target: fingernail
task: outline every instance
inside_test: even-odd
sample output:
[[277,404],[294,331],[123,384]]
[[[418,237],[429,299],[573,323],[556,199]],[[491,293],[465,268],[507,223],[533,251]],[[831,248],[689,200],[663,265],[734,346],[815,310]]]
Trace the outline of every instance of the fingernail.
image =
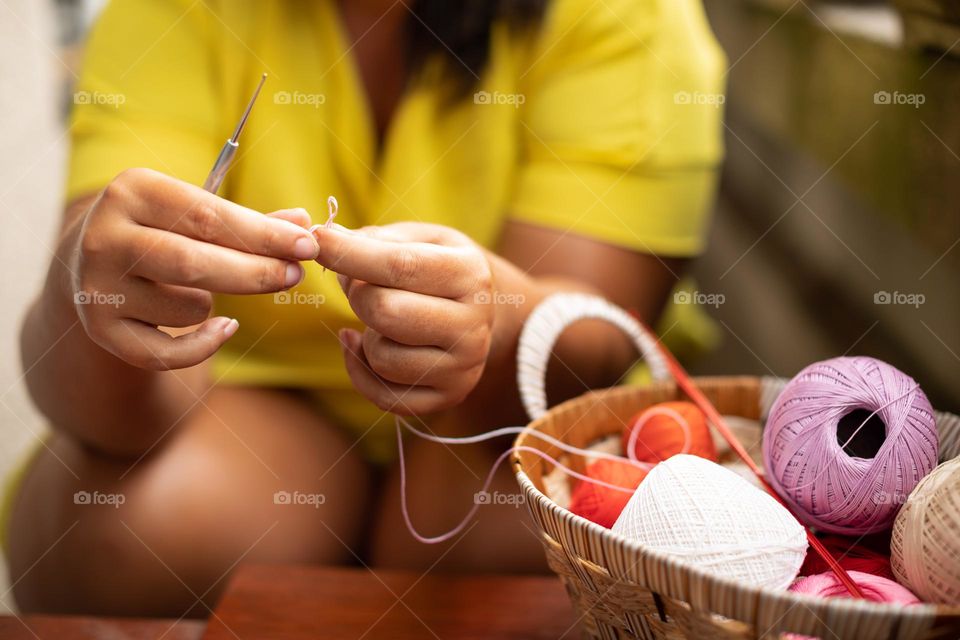
[[237,330],[239,326],[238,320],[234,319],[229,319],[222,331],[226,338],[229,338],[233,336]]
[[310,236],[301,236],[295,241],[294,248],[294,256],[299,259],[304,260],[308,260],[316,258],[319,252],[319,248],[318,244],[311,234]]
[[292,287],[300,283],[303,278],[305,273],[303,267],[298,263],[291,262],[286,266],[285,283],[286,288]]
[[348,277],[342,274],[338,274],[337,277],[338,283],[341,289],[346,293],[348,284]]

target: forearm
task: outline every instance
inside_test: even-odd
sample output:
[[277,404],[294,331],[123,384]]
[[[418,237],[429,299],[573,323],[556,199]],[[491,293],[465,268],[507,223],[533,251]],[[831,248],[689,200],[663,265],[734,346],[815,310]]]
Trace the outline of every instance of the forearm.
[[[527,421],[518,393],[516,358],[519,335],[528,316],[549,295],[560,292],[580,292],[603,296],[603,291],[589,284],[570,277],[537,277],[526,274],[499,256],[490,256],[495,277],[495,294],[493,302],[499,305],[493,333],[494,338],[487,364],[480,382],[465,402],[462,409],[485,412],[491,425],[519,424]],[[551,405],[576,396],[588,389],[610,386],[616,383],[638,357],[632,342],[620,329],[602,321],[586,320],[574,324],[561,335],[554,347],[547,371],[547,392]]]
[[71,235],[79,232],[75,222],[65,230],[42,291],[28,310],[21,331],[21,353],[27,386],[34,401],[54,427],[69,433],[90,446],[115,455],[136,455],[145,450],[173,426],[195,401],[188,382],[174,373],[143,370],[127,364],[101,348],[88,337],[76,313],[70,280],[72,258],[65,247],[72,246]]

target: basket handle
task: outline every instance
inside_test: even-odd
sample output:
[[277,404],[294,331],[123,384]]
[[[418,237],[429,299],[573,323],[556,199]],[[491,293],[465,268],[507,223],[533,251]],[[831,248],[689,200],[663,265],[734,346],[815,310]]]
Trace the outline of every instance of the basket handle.
[[633,341],[643,358],[649,365],[652,377],[657,380],[673,379],[659,350],[656,338],[626,311],[600,297],[579,293],[557,293],[547,297],[537,306],[526,320],[519,339],[517,377],[522,402],[529,417],[534,420],[546,414],[547,404],[545,385],[546,368],[554,345],[563,331],[572,324],[583,319],[595,319],[604,320],[622,329]]

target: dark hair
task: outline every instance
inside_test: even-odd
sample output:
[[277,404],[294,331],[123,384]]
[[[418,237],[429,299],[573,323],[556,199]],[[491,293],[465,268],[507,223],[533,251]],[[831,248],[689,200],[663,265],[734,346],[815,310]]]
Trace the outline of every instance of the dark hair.
[[445,78],[449,80],[453,98],[461,97],[474,87],[489,59],[491,30],[495,22],[501,21],[512,29],[521,29],[538,25],[549,0],[410,0],[408,5],[413,13],[409,20],[409,50],[412,75],[422,71],[426,62],[435,56],[442,58]]

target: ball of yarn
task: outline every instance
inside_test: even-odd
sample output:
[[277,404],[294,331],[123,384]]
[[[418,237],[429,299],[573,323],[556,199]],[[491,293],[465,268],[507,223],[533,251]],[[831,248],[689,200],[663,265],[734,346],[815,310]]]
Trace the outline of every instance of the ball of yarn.
[[[571,496],[569,510],[576,514],[600,525],[609,528],[613,525],[631,497],[631,493],[618,491],[593,483],[581,480],[575,486]],[[584,474],[590,478],[626,488],[636,489],[647,475],[647,471],[628,464],[609,459],[600,459],[593,462],[586,467]]]
[[[837,560],[841,567],[849,572],[855,571],[886,578],[890,580],[895,579],[891,566],[890,556],[872,548],[865,542],[861,540],[828,535],[819,537],[824,545]],[[808,553],[806,558],[800,570],[800,576],[810,576],[831,571],[829,567],[825,561],[816,553]]]
[[[700,409],[690,402],[676,401],[656,404],[639,413],[631,419],[629,426],[623,433],[623,447],[628,457],[643,462],[658,463],[680,453],[695,455],[717,462],[716,448],[704,415]],[[630,442],[632,438],[634,442],[631,456]]]
[[899,581],[927,601],[960,606],[960,458],[955,458],[940,465],[919,483],[896,518],[891,538],[891,561],[893,571]]
[[794,579],[803,561],[807,546],[805,530],[793,516],[772,496],[757,488],[735,473],[701,457],[681,454],[675,456],[653,468],[638,488],[612,528],[613,532],[638,541],[644,545],[719,576],[773,589],[786,589]]
[[[920,600],[906,588],[890,579],[857,571],[849,571],[849,576],[860,588],[864,596],[868,600],[881,603],[914,604],[921,604]],[[799,579],[788,589],[792,592],[828,598],[849,598],[850,594],[833,572],[826,572]]]
[[[858,535],[890,529],[899,507],[923,476],[935,468],[938,452],[938,439],[932,407],[913,379],[891,366],[869,357],[841,357],[809,365],[788,383],[771,408],[763,438],[764,464],[769,481],[803,522],[833,533]],[[871,432],[877,437],[872,447],[868,437]]]

